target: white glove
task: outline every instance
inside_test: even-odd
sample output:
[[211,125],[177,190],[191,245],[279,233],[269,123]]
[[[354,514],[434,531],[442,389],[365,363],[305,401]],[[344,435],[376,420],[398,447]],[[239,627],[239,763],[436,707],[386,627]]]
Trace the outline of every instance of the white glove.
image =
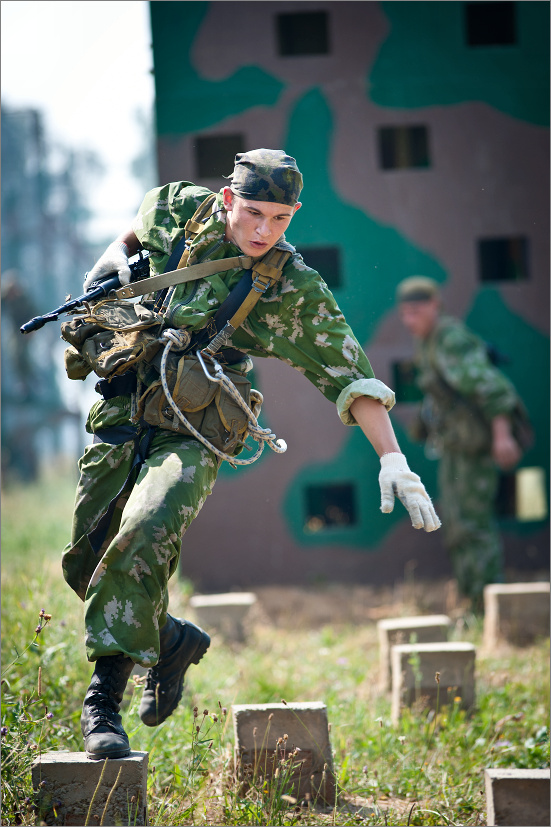
[[400,453],[396,452],[384,454],[381,458],[381,470],[379,476],[379,481],[381,492],[381,511],[385,513],[392,512],[394,507],[394,497],[397,496],[409,513],[414,528],[423,528],[428,532],[438,529],[441,524],[420,477],[409,469],[405,456]]
[[121,285],[126,285],[130,282],[131,272],[128,263],[128,247],[123,241],[115,241],[109,245],[91,270],[87,273],[83,286],[84,292],[88,291],[92,283],[101,279],[111,273],[117,274]]

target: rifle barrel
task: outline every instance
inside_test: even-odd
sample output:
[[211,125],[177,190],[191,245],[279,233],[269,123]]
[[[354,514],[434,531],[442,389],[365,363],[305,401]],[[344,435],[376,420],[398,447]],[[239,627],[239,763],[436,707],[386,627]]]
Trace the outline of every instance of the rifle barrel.
[[108,295],[110,291],[117,288],[121,285],[117,276],[113,276],[103,281],[96,283],[94,287],[79,297],[70,301],[50,312],[42,316],[35,317],[20,327],[20,333],[27,334],[41,328],[48,322],[57,320],[60,315],[81,306],[86,302],[95,300]]

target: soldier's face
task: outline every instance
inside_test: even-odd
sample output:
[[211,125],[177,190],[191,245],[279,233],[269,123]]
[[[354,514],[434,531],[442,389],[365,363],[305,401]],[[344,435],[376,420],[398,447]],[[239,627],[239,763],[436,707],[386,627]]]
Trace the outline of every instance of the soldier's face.
[[247,255],[256,257],[261,256],[268,252],[286,230],[295,212],[300,208],[301,204],[297,203],[294,207],[277,203],[249,200],[236,196],[227,186],[224,190],[224,206],[227,212],[227,221],[225,238],[235,244]]
[[436,323],[440,309],[440,303],[438,299],[431,299],[422,301],[404,301],[399,304],[399,313],[401,321],[414,337],[423,339],[428,337],[432,331]]

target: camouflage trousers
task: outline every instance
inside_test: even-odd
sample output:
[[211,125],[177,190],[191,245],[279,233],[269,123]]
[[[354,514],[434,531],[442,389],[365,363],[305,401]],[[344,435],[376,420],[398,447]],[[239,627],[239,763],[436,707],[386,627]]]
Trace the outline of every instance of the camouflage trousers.
[[[145,461],[134,484],[124,485],[132,466],[134,455],[134,442],[113,445],[101,442],[89,445],[79,463],[80,477],[76,494],[71,541],[64,550],[62,561],[64,578],[85,603],[86,652],[90,662],[104,655],[125,654],[146,668],[155,664],[159,656],[159,629],[165,624],[168,605],[168,581],[177,569],[183,535],[211,492],[218,472],[218,462],[213,454],[192,438],[183,437],[158,429],[155,434]],[[88,536],[119,492],[115,508],[100,546],[95,552]]]
[[472,599],[476,607],[480,609],[484,585],[503,581],[503,557],[502,546],[495,517],[495,501],[498,483],[498,471],[490,455],[470,456],[460,454],[444,453],[439,462],[439,495],[444,543],[449,553],[460,592]]

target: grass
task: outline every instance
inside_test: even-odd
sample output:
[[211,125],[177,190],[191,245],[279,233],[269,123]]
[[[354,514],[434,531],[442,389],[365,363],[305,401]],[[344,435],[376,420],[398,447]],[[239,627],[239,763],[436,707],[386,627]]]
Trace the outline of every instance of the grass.
[[[251,627],[247,645],[227,645],[217,635],[201,664],[190,669],[183,699],[173,716],[159,728],[146,728],[137,716],[143,678],[131,678],[122,717],[133,749],[149,752],[148,809],[151,825],[484,825],[485,821],[484,768],[489,767],[545,768],[549,766],[549,641],[526,648],[486,652],[481,649],[481,621],[470,614],[462,618],[461,639],[477,644],[477,707],[468,715],[456,701],[432,714],[421,708],[405,711],[398,728],[390,724],[390,698],[377,690],[378,648],[375,622],[307,625],[284,613],[275,621],[261,618]],[[53,750],[83,751],[79,722],[82,701],[92,672],[83,652],[82,605],[63,582],[59,558],[70,528],[74,480],[53,476],[33,486],[9,488],[3,495],[2,614],[2,824],[35,824],[37,815],[29,768],[39,753]],[[248,790],[234,776],[231,704],[281,702],[322,701],[327,705],[335,775],[340,792],[338,805],[330,809],[295,800],[289,792],[296,758],[289,750],[280,765],[279,783],[274,787],[258,774],[249,778]],[[192,586],[181,579],[171,584],[173,612],[185,615]],[[274,741],[285,734],[273,732]]]

